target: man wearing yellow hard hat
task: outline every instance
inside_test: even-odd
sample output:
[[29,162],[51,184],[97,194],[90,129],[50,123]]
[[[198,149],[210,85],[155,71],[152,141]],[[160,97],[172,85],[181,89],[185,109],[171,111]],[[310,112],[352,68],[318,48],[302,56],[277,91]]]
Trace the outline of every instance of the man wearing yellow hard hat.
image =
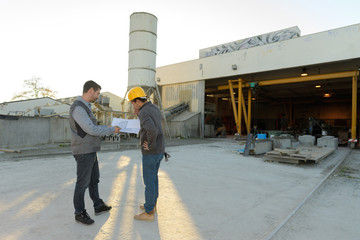
[[161,123],[162,117],[160,110],[158,107],[147,100],[147,96],[144,90],[140,87],[132,87],[128,93],[128,98],[131,102],[134,108],[134,112],[138,115],[140,122],[140,139],[142,155],[143,179],[145,186],[145,203],[139,206],[145,211],[133,217],[137,220],[154,221],[154,216],[156,209],[156,205],[159,193],[158,182],[158,172],[161,160],[163,159],[165,151],[165,141]]

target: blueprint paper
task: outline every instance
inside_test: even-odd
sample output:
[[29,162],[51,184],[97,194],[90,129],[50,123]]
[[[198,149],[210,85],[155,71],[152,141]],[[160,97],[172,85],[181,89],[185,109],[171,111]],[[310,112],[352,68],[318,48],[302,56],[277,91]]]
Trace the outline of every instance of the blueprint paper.
[[129,119],[113,118],[112,124],[110,125],[115,126],[117,126],[122,129],[119,131],[122,132],[138,134],[140,130],[140,123],[139,119]]

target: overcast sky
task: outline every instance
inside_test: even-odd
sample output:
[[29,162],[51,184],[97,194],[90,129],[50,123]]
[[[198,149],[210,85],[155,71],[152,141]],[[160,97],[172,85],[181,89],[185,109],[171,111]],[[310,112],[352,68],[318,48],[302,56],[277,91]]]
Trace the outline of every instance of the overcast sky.
[[157,67],[192,60],[198,58],[200,49],[295,26],[299,27],[302,36],[360,23],[360,0],[354,0],[250,0],[246,1],[238,0],[183,0],[179,1],[161,0],[0,0],[0,73],[1,89],[0,102],[9,101],[15,94],[24,90],[23,81],[34,77],[41,78],[43,85],[57,92],[57,97],[67,97],[80,95],[85,81],[94,80],[102,86],[102,91],[109,91],[123,97],[126,91],[128,78],[128,59],[130,15],[135,12],[148,12],[158,17],[157,34]]

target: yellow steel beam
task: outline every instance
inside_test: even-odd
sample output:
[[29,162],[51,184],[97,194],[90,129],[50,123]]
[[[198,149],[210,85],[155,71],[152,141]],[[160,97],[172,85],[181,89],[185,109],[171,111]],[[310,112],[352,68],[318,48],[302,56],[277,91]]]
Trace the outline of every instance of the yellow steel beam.
[[246,130],[248,130],[248,119],[246,109],[244,97],[244,94],[242,94],[242,105],[244,117],[245,124],[246,126]]
[[325,74],[313,75],[302,77],[287,78],[274,80],[263,81],[259,82],[260,87],[261,86],[272,85],[280,84],[295,83],[301,82],[314,81],[328,79],[343,78],[348,77],[352,77],[356,75],[357,71],[346,71],[348,72],[344,72]]
[[[218,86],[217,89],[220,90],[228,90],[229,88],[229,86],[225,85],[220,85],[222,86]],[[234,84],[233,87],[234,88],[238,88],[239,87],[238,84]],[[249,84],[245,83],[243,83],[243,86],[248,87],[249,87]],[[234,80],[228,80],[231,81],[236,81]]]
[[252,97],[251,88],[249,88],[248,91],[248,111],[247,118],[248,116],[247,134],[250,134],[251,128],[251,109]]
[[231,98],[234,114],[235,121],[237,126],[237,130],[240,135],[241,135],[241,130],[242,118],[241,111],[243,112],[244,116],[244,121],[246,125],[247,132],[249,133],[250,131],[250,126],[246,110],[245,102],[243,93],[242,92],[242,87],[238,88],[238,99],[237,112],[236,109],[236,105],[233,88],[233,82],[239,82],[240,86],[241,86],[243,81],[240,79],[238,80],[229,80],[229,86]]
[[242,102],[241,102],[243,98],[242,95],[242,82],[240,81],[239,80],[238,96],[238,123],[239,133],[241,137],[241,133],[242,117],[241,113],[242,109]]
[[228,82],[230,91],[231,99],[234,115],[236,125],[237,129],[237,133],[240,133],[240,129],[239,127],[237,114],[236,107],[235,99],[234,94],[232,81],[230,79]]
[[357,76],[353,76],[352,81],[352,122],[351,133],[351,137],[352,139],[356,139],[356,131],[357,113]]
[[[283,84],[294,83],[312,81],[322,80],[339,78],[352,77],[356,76],[358,75],[358,71],[348,71],[344,72],[340,72],[336,73],[324,74],[313,75],[302,77],[297,77],[280,79],[272,80],[259,81],[258,84],[260,86],[272,85]],[[216,87],[219,90],[224,90],[229,89],[229,86],[225,85],[224,85]],[[243,86],[245,87],[249,87],[249,83],[244,83]],[[236,88],[239,86],[235,85],[232,87]],[[243,81],[241,80],[232,80],[235,81]]]

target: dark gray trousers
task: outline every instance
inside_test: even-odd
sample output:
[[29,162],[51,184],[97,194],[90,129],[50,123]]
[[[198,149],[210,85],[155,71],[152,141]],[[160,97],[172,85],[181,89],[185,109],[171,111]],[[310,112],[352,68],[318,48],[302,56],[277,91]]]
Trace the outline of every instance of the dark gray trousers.
[[77,181],[75,187],[73,202],[74,203],[75,213],[76,214],[82,213],[85,209],[85,205],[84,196],[86,189],[89,188],[89,194],[94,204],[94,208],[100,207],[103,202],[99,196],[98,186],[100,175],[97,154],[96,152],[94,153],[74,155],[74,157],[77,163]]

